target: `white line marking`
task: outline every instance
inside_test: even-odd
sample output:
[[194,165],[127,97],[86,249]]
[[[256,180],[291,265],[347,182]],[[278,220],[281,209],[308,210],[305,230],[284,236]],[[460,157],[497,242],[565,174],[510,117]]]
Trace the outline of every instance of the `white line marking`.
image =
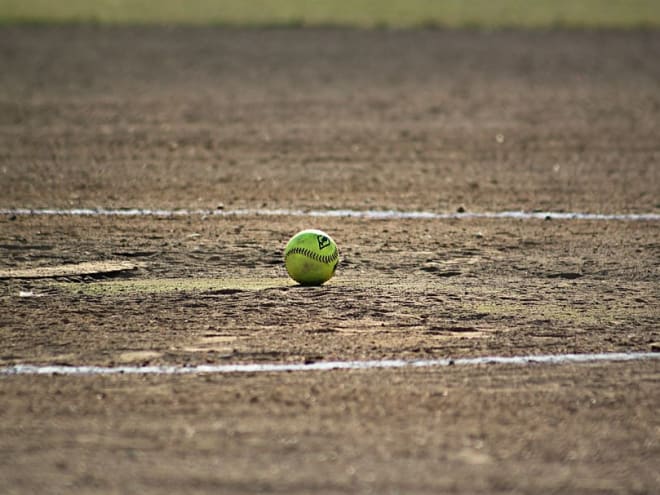
[[161,375],[239,373],[263,373],[306,371],[354,370],[394,368],[412,368],[489,365],[494,364],[523,366],[533,364],[559,364],[648,360],[660,358],[660,353],[616,353],[572,354],[502,357],[495,356],[489,357],[425,360],[408,361],[404,360],[338,361],[317,362],[306,364],[299,363],[271,364],[236,364],[185,366],[121,366],[117,367],[48,365],[42,366],[20,364],[6,367],[0,367],[0,375],[79,375],[154,374]]
[[107,209],[103,208],[95,209],[82,208],[78,209],[34,209],[18,208],[16,209],[0,209],[0,215],[31,216],[117,216],[121,217],[142,216],[165,217],[194,216],[219,216],[223,217],[238,216],[283,216],[306,217],[338,218],[391,219],[538,219],[575,220],[592,220],[653,221],[660,221],[660,214],[652,213],[628,214],[606,214],[571,212],[528,212],[522,211],[442,213],[425,211],[363,210],[340,209],[336,210],[265,209],[236,209],[232,210],[188,209]]

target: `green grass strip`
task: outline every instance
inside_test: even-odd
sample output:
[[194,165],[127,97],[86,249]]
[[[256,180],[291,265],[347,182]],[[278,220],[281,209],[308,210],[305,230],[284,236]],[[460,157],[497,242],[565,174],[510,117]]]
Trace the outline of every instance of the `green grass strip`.
[[94,0],[0,0],[0,24],[34,23],[163,24],[253,26],[310,26],[329,25],[363,27],[386,27],[397,28],[420,27],[523,28],[608,28],[623,29],[660,27],[660,0],[215,0]]

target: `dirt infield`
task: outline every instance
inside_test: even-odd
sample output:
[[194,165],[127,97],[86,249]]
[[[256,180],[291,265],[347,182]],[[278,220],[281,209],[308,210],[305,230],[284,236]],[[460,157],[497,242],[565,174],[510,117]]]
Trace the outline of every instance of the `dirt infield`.
[[[59,265],[84,260],[140,260],[144,266],[125,277],[80,283],[44,280],[5,280],[4,294],[15,309],[6,315],[3,341],[11,344],[11,352],[2,357],[9,362],[33,361],[102,364],[121,363],[134,354],[139,362],[145,359],[139,351],[149,351],[149,363],[197,363],[219,359],[231,362],[440,357],[470,355],[647,350],[660,338],[657,325],[657,242],[660,224],[651,222],[469,221],[397,221],[325,220],[322,226],[332,232],[342,251],[338,276],[323,288],[304,289],[289,285],[282,260],[284,246],[291,233],[301,229],[311,220],[298,218],[214,218],[144,219],[19,217],[3,224],[14,231],[13,244],[4,246],[14,263]],[[25,335],[26,317],[41,329],[36,340]],[[22,289],[44,297],[15,298]],[[94,330],[81,333],[81,325]]]
[[[468,211],[535,210],[629,213],[660,213],[660,77],[658,32],[631,33],[183,29],[179,28],[0,28],[0,208],[267,208]],[[378,220],[276,216],[81,217],[0,215],[0,365],[299,363],[335,360],[400,359],[604,352],[657,351],[660,347],[660,221],[474,219]],[[75,377],[0,376],[0,485],[6,493],[566,493],[655,493],[660,485],[659,363],[655,361],[611,364],[350,371],[226,375]],[[342,257],[336,278],[321,288],[298,288],[286,278],[281,252],[291,234],[308,227],[323,228],[337,241]],[[33,278],[35,267],[48,276]]]
[[210,29],[4,28],[0,32],[1,54],[0,147],[3,165],[3,205],[26,207],[83,206],[210,207],[269,206],[419,208],[451,211],[461,206],[471,210],[531,209],[618,212],[658,209],[658,145],[660,138],[658,95],[660,36],[656,33],[495,33],[310,30],[223,31]]
[[2,379],[2,475],[9,493],[63,492],[90,493],[375,493],[653,493],[658,485],[657,400],[658,364],[650,363],[583,367],[443,369],[436,372],[341,372],[310,374],[160,378],[150,377]]

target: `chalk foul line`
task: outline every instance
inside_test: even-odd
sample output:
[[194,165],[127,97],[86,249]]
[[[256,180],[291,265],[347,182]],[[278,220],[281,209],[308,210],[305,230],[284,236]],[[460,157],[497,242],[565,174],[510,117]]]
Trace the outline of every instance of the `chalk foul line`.
[[421,360],[379,360],[357,361],[325,361],[310,363],[234,364],[186,366],[122,366],[114,367],[92,366],[37,365],[19,364],[0,368],[0,376],[21,375],[116,375],[120,374],[133,375],[174,375],[197,374],[252,373],[266,373],[345,370],[389,369],[400,368],[422,368],[456,366],[499,365],[510,365],[523,366],[537,364],[578,364],[600,362],[615,362],[660,359],[660,352],[638,352],[636,353],[615,353],[569,354],[506,357],[497,356],[468,358]]
[[660,221],[660,214],[652,213],[626,214],[610,214],[567,212],[537,212],[515,211],[487,212],[444,212],[384,210],[356,210],[348,209],[326,210],[278,209],[123,209],[89,208],[67,209],[38,209],[17,208],[13,209],[0,209],[0,215],[17,216],[89,216],[134,217],[146,216],[159,217],[204,216],[230,217],[235,216],[284,216],[305,217],[383,219],[521,219],[589,220],[652,221]]

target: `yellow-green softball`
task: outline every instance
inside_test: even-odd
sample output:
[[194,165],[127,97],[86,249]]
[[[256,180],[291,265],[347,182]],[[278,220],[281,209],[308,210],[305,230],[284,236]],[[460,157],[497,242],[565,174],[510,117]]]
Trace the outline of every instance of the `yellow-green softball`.
[[291,278],[303,285],[321,285],[333,276],[339,261],[339,254],[337,246],[333,239],[321,230],[309,229],[300,232],[293,236],[287,244],[284,252],[286,269]]

